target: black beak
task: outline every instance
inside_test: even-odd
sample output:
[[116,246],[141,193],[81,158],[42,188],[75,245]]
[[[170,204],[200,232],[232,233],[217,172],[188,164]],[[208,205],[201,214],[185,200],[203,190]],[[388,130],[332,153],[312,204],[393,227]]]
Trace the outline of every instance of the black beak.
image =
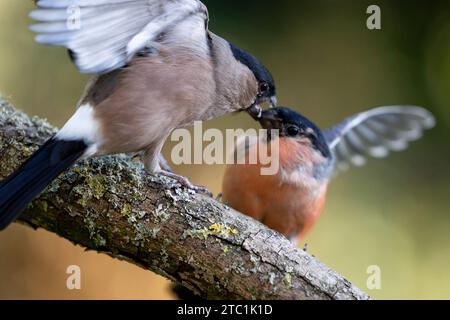
[[271,108],[266,110],[262,112],[260,117],[258,120],[261,125],[263,129],[271,130],[272,129],[281,129],[282,119],[279,115],[279,110],[275,108]]
[[261,107],[256,103],[254,103],[251,107],[246,110],[255,121],[259,121],[260,117],[261,118],[263,111]]
[[276,108],[278,105],[278,101],[276,96],[272,96],[270,99],[271,108]]
[[263,111],[261,107],[260,108],[260,104],[267,102],[269,102],[271,108],[276,108],[277,106],[277,96],[273,96],[269,98],[264,98],[260,100],[258,100],[250,107],[246,110],[252,117],[254,120],[259,121],[263,113]]

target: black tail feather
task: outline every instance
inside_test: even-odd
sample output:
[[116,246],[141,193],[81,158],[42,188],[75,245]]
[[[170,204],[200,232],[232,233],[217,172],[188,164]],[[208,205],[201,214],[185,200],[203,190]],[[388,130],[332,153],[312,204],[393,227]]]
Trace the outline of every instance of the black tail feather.
[[38,196],[48,185],[64,171],[71,166],[82,156],[88,146],[82,141],[64,141],[53,138],[48,141],[24,163],[21,167],[8,177],[0,182],[0,231],[5,228],[16,219],[32,200]]

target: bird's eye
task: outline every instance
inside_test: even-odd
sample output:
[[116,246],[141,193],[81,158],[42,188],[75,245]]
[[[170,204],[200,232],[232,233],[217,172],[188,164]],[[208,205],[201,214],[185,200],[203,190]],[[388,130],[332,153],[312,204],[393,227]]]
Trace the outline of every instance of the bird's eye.
[[260,91],[261,93],[265,93],[269,91],[270,87],[268,83],[262,83],[260,86]]
[[298,127],[294,126],[289,126],[286,130],[287,135],[291,137],[295,137],[296,136],[300,133],[300,129]]

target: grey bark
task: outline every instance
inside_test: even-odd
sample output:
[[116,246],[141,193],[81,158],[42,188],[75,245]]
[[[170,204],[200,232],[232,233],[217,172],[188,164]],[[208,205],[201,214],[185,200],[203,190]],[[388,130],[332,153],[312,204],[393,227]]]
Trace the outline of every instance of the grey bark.
[[[282,236],[251,219],[206,196],[185,189],[166,178],[146,174],[141,164],[123,156],[112,156],[81,162],[53,182],[39,198],[33,202],[19,220],[32,227],[45,229],[69,240],[75,244],[124,260],[156,273],[185,286],[203,297],[210,299],[370,299],[367,295],[341,276],[305,252],[296,248]],[[0,100],[0,179],[13,171],[42,144],[55,133],[56,129],[43,120],[36,117],[31,118],[14,108],[4,100]]]

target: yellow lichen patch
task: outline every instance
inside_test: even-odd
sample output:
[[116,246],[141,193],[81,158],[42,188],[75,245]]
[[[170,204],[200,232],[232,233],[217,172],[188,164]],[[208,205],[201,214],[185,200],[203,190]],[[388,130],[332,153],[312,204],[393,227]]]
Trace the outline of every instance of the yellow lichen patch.
[[73,172],[78,174],[82,174],[82,170],[80,166],[75,166],[72,170]]
[[208,229],[204,228],[202,229],[197,229],[199,230],[192,229],[194,230],[186,230],[183,235],[183,238],[187,238],[188,237],[202,239],[206,240],[208,237],[208,236],[212,234]]
[[217,223],[212,225],[207,228],[206,227],[201,229],[187,230],[184,233],[184,238],[188,237],[204,239],[206,240],[209,236],[213,235],[217,235],[227,237],[235,235],[239,233],[237,229],[226,226]]
[[214,224],[210,226],[209,229],[213,234],[220,234],[222,230],[222,226],[218,224]]
[[129,216],[131,214],[132,210],[132,209],[131,205],[127,204],[126,204],[122,207],[121,212],[121,214],[124,216]]
[[105,192],[105,185],[104,187],[105,182],[105,178],[102,176],[90,176],[86,178],[86,183],[89,187],[92,193],[93,197],[97,199],[101,199],[103,196]]
[[23,156],[27,158],[31,156],[34,152],[35,151],[34,149],[27,146],[23,146],[22,150],[23,152]]
[[90,172],[91,168],[89,166],[87,162],[84,167],[78,166],[73,167],[73,172],[77,174],[82,178],[84,178],[84,184],[80,184],[76,186],[73,190],[82,197],[76,202],[84,207],[94,198],[98,200],[104,196],[106,188],[105,187],[105,180],[104,176],[98,175],[94,175]]
[[217,235],[227,235],[225,236],[235,235],[239,233],[237,229],[228,227],[229,226],[225,226],[215,223],[217,224],[214,224],[209,227],[209,232],[210,230],[212,234]]
[[289,288],[293,287],[292,286],[292,277],[290,273],[285,273],[284,276],[283,281],[285,285]]

